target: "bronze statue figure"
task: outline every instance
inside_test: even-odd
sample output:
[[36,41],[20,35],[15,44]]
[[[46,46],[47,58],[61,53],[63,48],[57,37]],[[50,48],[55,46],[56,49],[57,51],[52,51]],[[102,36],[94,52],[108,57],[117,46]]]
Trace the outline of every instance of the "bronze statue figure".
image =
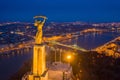
[[37,28],[37,31],[35,39],[35,44],[41,44],[42,42],[42,38],[43,32],[42,34],[42,29],[47,18],[48,17],[42,16],[36,16],[33,18],[43,18],[43,21],[37,20],[35,20],[34,26],[38,27]]

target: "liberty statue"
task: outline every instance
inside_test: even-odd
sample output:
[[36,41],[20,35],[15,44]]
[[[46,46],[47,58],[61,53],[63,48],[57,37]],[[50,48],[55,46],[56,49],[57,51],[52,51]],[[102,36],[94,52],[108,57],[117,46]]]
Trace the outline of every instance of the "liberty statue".
[[37,20],[35,20],[34,26],[38,27],[37,28],[37,31],[35,39],[35,44],[41,44],[42,42],[42,38],[43,34],[42,29],[47,18],[48,17],[42,16],[36,16],[33,18],[43,18],[43,21]]

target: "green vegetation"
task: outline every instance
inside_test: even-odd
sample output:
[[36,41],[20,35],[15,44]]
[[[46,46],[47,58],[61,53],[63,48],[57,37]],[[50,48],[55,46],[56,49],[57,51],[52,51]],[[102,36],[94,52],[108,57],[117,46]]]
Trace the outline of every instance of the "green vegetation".
[[74,80],[77,80],[77,78],[80,80],[119,80],[120,78],[120,62],[119,64],[120,60],[119,58],[117,59],[111,58],[113,57],[108,57],[104,55],[97,54],[96,52],[88,52],[90,53],[77,54],[79,55],[75,57],[77,57],[74,63],[72,63],[73,69],[74,74],[75,76]]

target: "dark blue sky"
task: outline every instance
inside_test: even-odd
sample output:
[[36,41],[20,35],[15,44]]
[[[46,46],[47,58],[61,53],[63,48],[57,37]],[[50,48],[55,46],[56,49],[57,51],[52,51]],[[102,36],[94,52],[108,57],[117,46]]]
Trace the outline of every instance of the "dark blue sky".
[[0,0],[0,20],[1,22],[6,21],[23,21],[32,22],[33,20],[33,16],[38,15],[46,15],[48,17],[48,21],[57,22],[77,21],[92,22],[120,22],[120,0]]

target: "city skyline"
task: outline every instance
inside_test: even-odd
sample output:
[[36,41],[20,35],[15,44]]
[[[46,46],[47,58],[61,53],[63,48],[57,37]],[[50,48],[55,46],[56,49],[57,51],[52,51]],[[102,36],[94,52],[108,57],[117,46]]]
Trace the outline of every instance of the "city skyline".
[[48,22],[69,22],[76,21],[93,22],[119,22],[120,20],[120,10],[119,12],[120,6],[120,1],[118,0],[108,0],[110,1],[104,0],[97,1],[95,0],[68,0],[54,0],[50,1],[46,0],[13,0],[11,1],[7,0],[3,0],[5,1],[0,1],[0,7],[1,13],[0,18],[0,22],[9,21],[16,21],[29,22],[33,22],[33,16],[38,15],[46,15],[48,18]]

